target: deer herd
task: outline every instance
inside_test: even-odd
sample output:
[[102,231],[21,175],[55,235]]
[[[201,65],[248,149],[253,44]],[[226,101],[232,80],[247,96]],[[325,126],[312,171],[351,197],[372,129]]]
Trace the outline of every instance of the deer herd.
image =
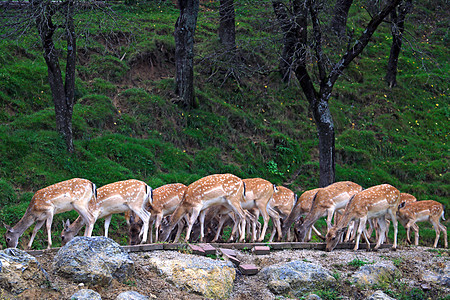
[[[144,182],[133,179],[111,183],[98,188],[89,180],[76,178],[54,184],[40,190],[35,193],[23,217],[14,227],[4,225],[6,229],[5,239],[8,247],[17,247],[19,237],[31,226],[36,223],[27,247],[31,247],[37,232],[46,221],[49,249],[52,245],[51,228],[54,215],[72,210],[79,212],[79,217],[72,223],[66,220],[61,236],[63,245],[70,241],[85,226],[84,236],[91,236],[96,221],[100,218],[105,218],[104,232],[107,237],[112,214],[125,213],[131,244],[172,240],[177,241],[185,229],[185,242],[198,240],[215,242],[224,237],[223,228],[229,225],[232,229],[228,241],[263,241],[271,219],[274,227],[268,242],[275,240],[291,240],[291,227],[295,241],[302,242],[311,240],[311,230],[326,241],[326,250],[331,251],[341,242],[355,241],[354,250],[358,250],[361,234],[370,250],[370,236],[375,232],[376,243],[375,250],[387,241],[387,232],[392,221],[394,232],[393,249],[397,248],[397,219],[406,228],[407,243],[410,243],[410,228],[415,232],[415,245],[418,245],[419,229],[417,222],[431,222],[436,233],[433,247],[436,247],[442,230],[444,237],[444,247],[448,247],[446,227],[439,222],[444,218],[444,206],[438,202],[431,200],[418,201],[410,194],[402,193],[392,185],[384,184],[364,189],[359,185],[349,181],[337,182],[326,187],[306,191],[299,197],[291,190],[282,186],[276,186],[262,178],[241,179],[233,174],[214,174],[202,178],[187,186],[180,183],[169,184],[153,189]],[[313,226],[320,217],[326,217],[327,232],[323,235]],[[260,214],[263,220],[262,229],[259,220]]]

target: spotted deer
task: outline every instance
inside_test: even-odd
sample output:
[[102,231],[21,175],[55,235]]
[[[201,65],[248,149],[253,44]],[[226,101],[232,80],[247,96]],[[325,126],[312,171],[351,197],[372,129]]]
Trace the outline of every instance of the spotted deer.
[[385,216],[387,216],[392,220],[394,227],[394,238],[393,249],[397,248],[397,237],[398,227],[396,214],[400,203],[400,193],[398,189],[388,184],[382,184],[367,189],[355,194],[349,202],[337,224],[328,231],[326,238],[326,251],[332,251],[341,240],[344,233],[350,222],[356,220],[358,225],[354,250],[356,251],[359,247],[360,236],[364,231],[364,237],[367,243],[367,248],[370,249],[370,243],[365,229],[367,220],[376,218],[381,231],[378,237],[377,243],[374,249],[377,250],[384,241],[385,233],[387,226]]
[[[153,201],[148,203],[146,208],[151,215],[149,231],[149,239],[151,243],[152,241],[153,222],[155,226],[155,242],[158,242],[159,238],[159,231],[161,224],[163,218],[172,214],[181,202],[187,187],[185,184],[178,183],[164,185],[153,190]],[[139,217],[135,217],[134,214],[130,218],[130,245],[138,244],[140,242],[139,235],[143,224]]]
[[[93,217],[88,208],[88,203],[96,198],[96,187],[92,182],[86,179],[75,178],[57,183],[37,191],[32,198],[28,207],[24,215],[18,223],[13,227],[5,225],[7,231],[5,235],[6,243],[8,247],[17,247],[19,237],[31,226],[36,222],[34,229],[27,247],[31,248],[34,239],[38,231],[46,221],[46,226],[48,238],[48,248],[52,247],[51,228],[54,215],[68,211],[75,210],[80,214],[80,218],[84,219],[86,223],[92,222]],[[87,230],[84,235],[87,235]]]
[[433,247],[436,248],[440,236],[440,232],[443,231],[445,248],[448,248],[447,233],[447,228],[439,222],[441,218],[444,220],[444,207],[441,203],[431,200],[423,200],[408,203],[404,207],[399,209],[397,213],[400,223],[406,228],[407,242],[411,245],[410,236],[410,229],[412,228],[415,233],[415,245],[418,246],[419,234],[419,228],[416,224],[416,222],[430,222],[433,226],[436,232],[436,236]]
[[104,228],[106,238],[108,235],[108,231],[111,219],[113,214],[123,213],[131,210],[142,219],[144,225],[140,233],[142,237],[142,242],[146,242],[148,233],[150,214],[145,208],[147,204],[152,202],[152,188],[142,181],[131,179],[129,180],[114,182],[98,188],[97,193],[97,197],[89,201],[88,209],[93,218],[91,222],[86,223],[80,215],[71,225],[68,219],[64,225],[64,228],[61,234],[62,244],[64,245],[76,236],[80,229],[87,223],[86,230],[87,236],[91,236],[95,222],[100,218],[105,218]]
[[[295,203],[291,211],[287,217],[283,222],[283,226],[281,228],[281,238],[285,236],[289,231],[292,225],[293,224],[300,221],[301,217],[310,212],[313,200],[315,195],[316,195],[320,188],[306,191],[298,198],[292,191],[286,193],[284,197],[291,195],[290,197],[294,197],[294,194],[296,199],[294,203]],[[312,224],[311,228],[318,236],[324,239],[324,237]],[[311,230],[308,230],[307,240],[310,240],[311,236]],[[278,195],[274,195],[274,199],[275,197]]]
[[315,222],[322,216],[326,216],[327,228],[327,233],[332,226],[331,222],[334,214],[337,211],[345,208],[351,197],[361,191],[362,187],[355,183],[348,181],[341,182],[337,182],[326,187],[319,189],[314,197],[310,212],[306,216],[302,224],[297,223],[293,230],[296,234],[298,242],[304,241],[307,233]]
[[[273,210],[272,215],[275,215],[272,218],[273,224],[274,224],[272,233],[269,239],[269,243],[273,241],[275,234],[278,233],[277,241],[281,241],[281,219],[285,220],[290,214],[294,206],[298,200],[297,196],[294,192],[287,188],[282,186],[278,186],[277,190],[274,194],[267,207],[269,211]],[[288,240],[289,238],[289,231],[288,233]]]
[[243,219],[246,215],[241,206],[241,202],[243,202],[244,192],[244,184],[242,180],[236,176],[231,174],[215,174],[201,178],[188,186],[181,202],[171,216],[168,225],[161,225],[160,235],[161,241],[166,241],[170,233],[178,222],[187,214],[189,220],[185,239],[186,243],[189,239],[193,224],[198,216],[201,228],[200,239],[203,240],[204,234],[204,224],[206,209],[213,206],[220,205],[225,205],[236,214],[238,219]]
[[[245,187],[244,200],[241,204],[242,208],[247,210],[251,212],[255,217],[251,222],[253,231],[252,241],[256,241],[256,228],[260,212],[263,218],[263,227],[257,242],[261,242],[264,238],[267,230],[270,216],[267,210],[267,207],[277,189],[275,185],[264,179],[260,178],[250,178],[248,179],[243,179]],[[245,235],[245,226],[247,218],[242,219],[242,225]],[[243,241],[241,236],[241,241]]]

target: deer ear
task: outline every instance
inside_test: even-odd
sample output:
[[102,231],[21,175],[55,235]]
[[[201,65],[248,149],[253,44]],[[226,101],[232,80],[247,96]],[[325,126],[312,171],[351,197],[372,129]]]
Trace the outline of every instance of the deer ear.
[[3,222],[3,226],[9,231],[12,231],[12,227],[4,223]]
[[70,221],[68,218],[65,223],[63,221],[64,225],[64,229],[68,229],[69,228],[71,224],[70,225]]

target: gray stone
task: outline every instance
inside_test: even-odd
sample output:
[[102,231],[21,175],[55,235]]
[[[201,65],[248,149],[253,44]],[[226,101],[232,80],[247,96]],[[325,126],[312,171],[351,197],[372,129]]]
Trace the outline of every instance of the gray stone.
[[380,290],[377,290],[375,293],[365,299],[368,300],[395,300],[395,298],[393,298],[387,295]]
[[202,295],[207,298],[222,299],[228,299],[233,289],[233,285],[236,275],[236,271],[231,262],[227,261],[215,260],[205,257],[193,255],[167,252],[161,253],[154,252],[148,262],[151,269],[156,270],[156,272],[178,288],[190,292]]
[[333,285],[337,282],[330,272],[317,264],[297,260],[292,262],[278,264],[263,268],[259,273],[263,280],[268,281],[268,286],[271,291],[276,294],[281,294],[286,292],[292,290],[295,295],[300,295],[315,289]]
[[310,295],[306,296],[305,300],[322,300],[322,298],[315,294],[308,294]]
[[422,276],[425,281],[441,285],[448,287],[450,287],[450,262],[448,261],[445,263],[436,263],[432,264],[430,269],[425,272]]
[[57,254],[54,258],[53,265],[54,271],[59,275],[75,282],[106,286],[110,284],[113,279],[123,282],[129,279],[134,273],[134,264],[128,253],[121,249],[119,245],[111,239],[104,237],[76,237],[59,250]]
[[135,291],[127,291],[121,293],[117,296],[116,300],[147,300],[150,298]]
[[101,298],[100,294],[90,289],[82,289],[74,293],[70,298],[70,300],[101,300]]
[[30,288],[36,288],[44,286],[49,283],[49,278],[47,273],[40,265],[36,258],[21,250],[14,248],[9,248],[4,250],[0,250],[0,287],[13,294],[17,295]]
[[386,261],[362,266],[356,273],[352,275],[353,282],[360,285],[370,285],[386,283],[389,284],[393,282],[396,277],[400,277],[401,273],[398,268],[394,266],[392,262]]

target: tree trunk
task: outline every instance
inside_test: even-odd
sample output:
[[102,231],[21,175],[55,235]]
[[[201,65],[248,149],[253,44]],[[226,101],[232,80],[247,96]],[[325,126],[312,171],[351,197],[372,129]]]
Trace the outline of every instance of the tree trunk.
[[[73,21],[72,17],[73,1],[70,1],[67,9],[68,15],[65,17],[70,17],[70,21],[66,19],[67,25],[66,31],[70,28],[70,34],[68,34],[68,52],[67,63],[66,86],[64,83],[58,57],[58,51],[55,46],[53,40],[53,35],[56,29],[52,21],[53,9],[50,4],[45,7],[46,13],[39,14],[36,20],[37,27],[42,43],[44,51],[44,56],[48,69],[48,74],[49,82],[55,107],[55,115],[57,131],[62,135],[66,143],[67,151],[74,152],[71,117],[72,118],[74,95],[75,60],[76,50]],[[38,0],[37,5],[42,4]]]
[[194,45],[194,37],[198,12],[199,10],[199,0],[179,0],[178,3],[180,10],[180,15],[176,21],[174,34],[176,47],[175,52],[176,75],[175,92],[184,107],[190,108],[195,106],[194,98],[193,71]]
[[224,47],[227,52],[231,52],[234,54],[236,48],[235,37],[235,19],[234,0],[220,0],[219,15],[220,15],[219,34],[219,39],[221,43]]
[[394,9],[391,13],[391,20],[392,24],[391,29],[393,40],[391,48],[390,53],[385,80],[390,88],[397,86],[397,81],[396,81],[398,66],[398,60],[402,45],[402,41],[404,30],[404,24],[406,16],[412,8],[412,0],[404,0],[398,8],[398,12]]
[[340,37],[344,36],[346,31],[346,24],[349,10],[352,4],[353,0],[337,0],[335,5],[333,19],[332,17],[331,23],[331,27],[334,32]]
[[293,20],[291,20],[285,7],[282,1],[277,0],[273,0],[272,2],[275,14],[279,23],[280,23],[283,34],[283,48],[281,56],[280,61],[279,67],[283,82],[287,83],[290,81],[292,72],[295,68],[294,64],[296,55],[295,54],[299,37],[299,27],[297,23]]

